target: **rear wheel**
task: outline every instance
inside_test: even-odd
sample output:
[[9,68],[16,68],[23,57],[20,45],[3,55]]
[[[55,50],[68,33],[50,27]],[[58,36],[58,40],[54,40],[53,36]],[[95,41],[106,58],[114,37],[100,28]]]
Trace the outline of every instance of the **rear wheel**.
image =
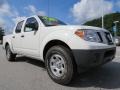
[[7,45],[6,48],[6,56],[8,61],[15,61],[16,55],[15,53],[14,55],[10,49],[9,45]]
[[73,61],[73,58],[71,54],[69,49],[63,46],[54,46],[48,50],[45,61],[46,66],[48,73],[51,78],[51,79],[60,84],[66,85],[64,84],[69,84],[73,78],[75,73],[74,71],[75,71],[74,65],[75,65]]

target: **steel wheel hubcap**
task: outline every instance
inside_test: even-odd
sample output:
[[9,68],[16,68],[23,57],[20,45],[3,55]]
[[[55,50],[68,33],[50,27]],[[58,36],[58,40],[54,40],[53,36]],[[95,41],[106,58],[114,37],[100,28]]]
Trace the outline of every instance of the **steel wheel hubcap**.
[[64,59],[61,55],[55,54],[51,56],[49,64],[50,68],[52,72],[55,76],[60,77],[64,75],[65,73],[65,69],[66,71],[65,67],[66,68]]

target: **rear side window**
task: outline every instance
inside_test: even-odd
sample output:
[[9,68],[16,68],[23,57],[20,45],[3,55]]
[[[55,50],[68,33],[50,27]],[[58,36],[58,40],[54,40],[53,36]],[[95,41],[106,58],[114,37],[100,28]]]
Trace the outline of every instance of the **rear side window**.
[[16,28],[15,33],[21,33],[22,26],[24,21],[22,21],[18,23]]

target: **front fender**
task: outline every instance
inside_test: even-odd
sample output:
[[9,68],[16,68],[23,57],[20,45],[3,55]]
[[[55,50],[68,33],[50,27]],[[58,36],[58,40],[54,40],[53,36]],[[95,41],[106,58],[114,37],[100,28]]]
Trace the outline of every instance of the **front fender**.
[[45,37],[40,46],[40,56],[43,61],[43,53],[44,49],[48,42],[52,41],[53,40],[59,40],[65,43],[69,46],[67,43],[70,38],[72,33],[69,31],[59,31],[51,33]]

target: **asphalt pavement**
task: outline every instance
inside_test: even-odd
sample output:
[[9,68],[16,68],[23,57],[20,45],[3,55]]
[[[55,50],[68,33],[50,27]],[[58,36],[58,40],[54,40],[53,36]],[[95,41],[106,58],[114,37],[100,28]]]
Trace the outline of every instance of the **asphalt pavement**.
[[17,57],[16,61],[14,62],[10,62],[6,60],[5,53],[1,45],[0,47],[0,90],[106,90],[110,89],[113,90],[120,90],[120,47],[117,47],[117,51],[116,58],[111,62],[105,65],[100,68],[91,70],[85,73],[81,74],[79,74],[71,84],[67,86],[60,85],[56,83],[53,82],[49,77],[46,71],[44,63],[40,61],[28,58],[22,57],[24,56]]

